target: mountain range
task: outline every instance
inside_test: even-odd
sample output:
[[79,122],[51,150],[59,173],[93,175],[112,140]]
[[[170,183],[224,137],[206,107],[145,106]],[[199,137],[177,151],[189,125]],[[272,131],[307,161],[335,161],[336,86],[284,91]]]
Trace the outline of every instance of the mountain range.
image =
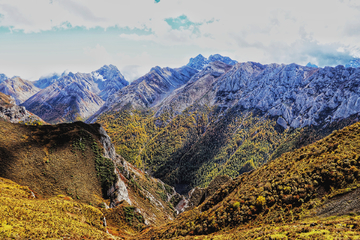
[[[76,73],[66,72],[42,78],[35,82],[32,88],[11,88],[15,89],[31,89],[37,92],[20,105],[50,123],[69,122],[79,120],[101,123],[109,133],[115,145],[117,152],[133,164],[150,172],[167,183],[177,187],[180,192],[187,191],[196,186],[206,187],[217,174],[225,174],[234,177],[242,173],[256,168],[284,151],[288,151],[296,147],[284,144],[290,139],[300,138],[300,133],[296,133],[295,129],[336,128],[336,123],[343,122],[342,127],[353,122],[360,111],[358,78],[359,72],[358,68],[340,66],[320,68],[290,64],[263,64],[252,62],[238,62],[227,57],[216,54],[206,58],[200,55],[190,59],[187,65],[179,68],[155,67],[148,73],[129,84],[117,68],[110,64],[90,73]],[[21,102],[20,94],[14,91],[10,93]],[[322,131],[320,135],[324,137],[330,131]],[[21,83],[20,78],[11,78],[16,80]],[[10,79],[0,83],[5,85]],[[160,142],[166,149],[159,146]]]
[[[12,87],[12,91],[7,91],[10,79],[7,80],[0,84],[0,89],[5,89],[4,92],[12,96],[27,109],[40,117],[49,123],[66,122],[70,122],[78,120],[84,120],[96,112],[104,103],[107,98],[118,90],[128,85],[128,83],[118,69],[112,65],[106,65],[101,68],[90,73],[79,73],[65,72],[60,75],[56,74],[46,77],[41,78],[34,83],[26,82],[27,85],[32,87],[25,88],[25,83],[16,77],[17,83],[11,82],[11,86],[18,85],[19,87]],[[27,93],[26,97],[20,98],[20,94],[24,95],[25,89],[29,89]]]
[[[252,62],[239,62],[217,54],[206,58],[199,54],[186,65],[178,68],[154,67],[148,73],[129,84],[115,66],[107,65],[90,73],[65,72],[44,77],[33,83],[17,77],[1,76],[0,86],[8,95],[0,93],[0,189],[3,196],[0,200],[0,238],[61,238],[65,237],[103,239],[187,239],[332,238],[353,238],[359,234],[359,159],[358,151],[360,102],[360,69],[354,65],[318,68],[310,64],[303,66],[296,64],[263,64]],[[86,120],[89,124],[76,120]]]

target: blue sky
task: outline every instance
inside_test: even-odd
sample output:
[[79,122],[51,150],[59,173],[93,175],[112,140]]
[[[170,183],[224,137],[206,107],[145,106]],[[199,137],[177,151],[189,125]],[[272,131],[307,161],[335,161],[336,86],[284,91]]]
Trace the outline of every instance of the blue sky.
[[215,1],[211,0],[105,0],[101,1],[83,0],[0,0],[0,73],[4,73],[9,77],[17,75],[30,80],[35,80],[42,76],[55,72],[60,73],[66,70],[76,72],[91,72],[106,64],[115,64],[129,81],[133,80],[149,71],[152,66],[179,67],[186,64],[190,58],[200,53],[207,57],[211,54],[217,53],[228,56],[238,61],[254,61],[264,63],[296,63],[305,65],[309,61],[321,66],[341,64],[352,57],[360,57],[360,1],[340,0],[256,0],[252,1],[230,0]]

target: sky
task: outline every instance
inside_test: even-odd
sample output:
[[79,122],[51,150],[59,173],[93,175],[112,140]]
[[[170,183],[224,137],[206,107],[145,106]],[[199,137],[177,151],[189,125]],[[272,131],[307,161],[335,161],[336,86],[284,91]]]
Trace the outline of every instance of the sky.
[[118,67],[127,80],[132,81],[148,72],[153,66],[168,67],[179,67],[187,64],[190,58],[200,54],[206,57],[217,53],[242,62],[253,61],[263,63],[296,63],[302,65],[311,62],[321,67],[343,64],[353,57],[360,57],[360,1],[352,0],[245,0],[113,0],[0,0],[0,72],[10,77],[15,75],[30,80],[36,80],[43,76],[66,71],[89,73],[98,69],[105,64],[112,64]]

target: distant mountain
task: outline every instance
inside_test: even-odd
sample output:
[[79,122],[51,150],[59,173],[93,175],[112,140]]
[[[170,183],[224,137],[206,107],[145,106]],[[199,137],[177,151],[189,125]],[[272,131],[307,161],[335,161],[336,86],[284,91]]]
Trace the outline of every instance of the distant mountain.
[[129,84],[129,83],[124,77],[118,69],[113,65],[105,65],[99,69],[98,70],[91,73],[95,79],[95,81],[98,85],[98,87],[100,91],[99,95],[105,102],[108,97]]
[[6,80],[7,79],[9,78],[4,74],[0,74],[0,83]]
[[[92,81],[96,82],[100,91],[98,94],[104,101],[111,95],[120,89],[128,85],[128,82],[117,68],[116,66],[109,64],[111,65],[105,65],[99,69],[95,71],[91,72],[92,77]],[[49,86],[57,81],[62,77],[64,77],[70,73],[65,71],[61,74],[54,73],[48,76],[41,77],[41,78],[33,83],[37,88],[43,89]]]
[[119,70],[114,65],[106,66],[106,65],[98,70],[91,73],[64,73],[60,76],[55,74],[47,78],[42,78],[37,82],[37,86],[46,87],[40,91],[25,102],[23,104],[28,110],[40,116],[46,121],[50,123],[65,122],[69,122],[86,119],[100,109],[107,97],[127,85],[128,83],[121,74]]
[[83,120],[98,110],[104,103],[102,99],[96,94],[100,92],[96,83],[94,82],[91,74],[78,73],[74,74],[70,72],[69,74],[60,78],[54,83],[38,92],[21,105],[27,109],[39,116],[49,123],[64,122],[70,122],[79,120]]
[[233,60],[228,57],[224,57],[219,54],[215,54],[210,56],[209,59],[205,58],[200,54],[195,57],[196,58],[191,58],[188,64],[186,65],[188,66],[198,70],[201,70],[208,64],[215,61],[220,61],[226,64],[230,65],[234,65],[238,62],[234,60]]
[[314,64],[313,65],[310,61],[309,63],[307,63],[306,67],[309,67],[318,68],[318,66]]
[[14,77],[6,80],[0,83],[0,92],[4,93],[13,97],[18,105],[22,103],[38,92],[40,89],[35,86],[34,86],[33,82],[22,79],[19,77]]
[[128,86],[120,90],[111,96],[108,99],[103,107],[91,117],[90,117],[88,121],[94,121],[98,115],[106,111],[114,110],[118,110],[128,105],[132,106],[135,108],[146,108],[154,106],[161,102],[166,96],[176,89],[184,85],[198,70],[185,66],[180,68],[174,69],[168,67],[164,68],[157,67],[151,68],[150,72],[134,81]]
[[347,63],[345,65],[346,68],[351,67],[356,68],[360,67],[360,58],[354,58]]
[[42,89],[43,89],[49,86],[55,82],[61,77],[66,75],[67,73],[65,72],[61,74],[54,73],[48,76],[39,77],[41,78],[40,79],[34,82],[34,85],[39,88]]
[[358,76],[360,69],[346,69],[341,65],[336,67],[314,68],[303,67],[295,64],[285,65],[272,64],[266,65],[262,65],[258,63],[249,62],[247,63],[238,64],[220,78],[215,84],[213,88],[213,92],[216,105],[227,108],[232,107],[236,107],[253,111],[254,110],[260,111],[268,116],[280,118],[278,122],[281,126],[297,128],[312,125],[318,125],[326,120],[330,122],[349,117],[350,115],[360,113],[360,104],[357,100],[360,96],[359,91]]

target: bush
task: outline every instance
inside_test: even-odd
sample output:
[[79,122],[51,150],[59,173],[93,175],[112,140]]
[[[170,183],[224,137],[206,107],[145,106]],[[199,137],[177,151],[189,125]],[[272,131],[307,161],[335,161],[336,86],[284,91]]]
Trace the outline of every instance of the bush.
[[259,197],[256,199],[256,204],[258,207],[262,207],[266,205],[266,201],[265,197],[261,196],[257,196]]
[[239,208],[240,206],[240,202],[235,202],[233,205],[234,208]]

